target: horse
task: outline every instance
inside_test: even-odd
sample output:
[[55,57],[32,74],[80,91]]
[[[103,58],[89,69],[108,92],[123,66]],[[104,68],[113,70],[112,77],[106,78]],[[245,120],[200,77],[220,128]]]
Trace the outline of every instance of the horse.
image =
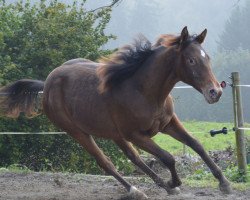
[[[93,136],[108,139],[114,141],[127,157],[159,186],[166,190],[168,194],[178,194],[180,191],[179,187],[182,183],[176,171],[174,157],[168,152],[157,145],[151,138],[160,132],[170,136],[190,147],[199,155],[210,169],[215,178],[219,180],[219,188],[222,192],[227,194],[232,192],[230,183],[223,174],[221,170],[208,155],[201,144],[187,132],[174,111],[173,102],[170,93],[176,83],[180,81],[190,85],[203,95],[206,101],[210,104],[216,103],[222,94],[222,89],[211,69],[210,58],[201,45],[206,37],[207,28],[198,35],[190,35],[186,26],[178,36],[164,35],[153,45],[144,37],[138,37],[133,44],[127,45],[119,49],[109,57],[103,58],[97,63],[86,59],[76,59],[68,61],[52,71],[48,76],[45,82],[36,80],[25,79],[14,82],[2,88],[1,92],[8,94],[0,101],[0,107],[3,114],[10,117],[18,117],[21,111],[29,117],[36,116],[35,110],[35,95],[38,91],[43,90],[42,108],[50,121],[73,137],[88,153],[94,157],[101,168],[116,179],[124,186],[131,198],[138,199],[147,199],[146,194],[132,185],[120,175],[111,161],[100,149],[94,141]],[[154,172],[140,157],[134,146],[155,156],[168,168],[171,174],[170,180],[166,181]]]

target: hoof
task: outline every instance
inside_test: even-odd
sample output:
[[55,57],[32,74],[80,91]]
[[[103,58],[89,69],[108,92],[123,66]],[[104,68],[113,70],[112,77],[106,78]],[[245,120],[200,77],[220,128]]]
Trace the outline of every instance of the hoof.
[[179,187],[175,187],[175,188],[168,189],[167,191],[169,195],[176,195],[180,194],[180,188]]
[[233,193],[232,189],[230,185],[230,183],[225,183],[223,184],[219,184],[219,188],[222,193],[225,194],[232,194]]
[[133,186],[131,186],[129,193],[129,199],[132,200],[144,200],[148,199],[147,195],[142,192],[135,187]]
[[179,181],[178,185],[177,184],[173,185],[172,181],[168,181],[164,188],[165,188],[165,189],[169,195],[176,195],[180,194],[180,188],[178,187],[177,186],[181,185],[181,181]]

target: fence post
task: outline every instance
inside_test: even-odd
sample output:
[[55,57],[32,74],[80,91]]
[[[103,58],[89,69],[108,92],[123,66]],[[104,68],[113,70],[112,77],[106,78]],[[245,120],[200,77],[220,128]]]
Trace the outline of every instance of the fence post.
[[244,130],[240,129],[239,128],[239,127],[243,127],[244,125],[243,113],[242,108],[241,91],[239,86],[237,85],[240,85],[240,76],[238,72],[232,72],[232,86],[233,98],[234,118],[234,123],[236,139],[237,156],[238,168],[240,173],[242,174],[246,174],[247,170],[246,153],[245,141],[244,134]]

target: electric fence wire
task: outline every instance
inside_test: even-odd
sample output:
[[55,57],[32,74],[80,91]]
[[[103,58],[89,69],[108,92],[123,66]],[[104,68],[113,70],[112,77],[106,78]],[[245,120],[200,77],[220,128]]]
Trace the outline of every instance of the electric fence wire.
[[[3,134],[22,135],[29,134],[38,134],[36,135],[48,134],[52,135],[57,134],[68,134],[65,132],[35,132],[37,133],[29,132],[0,132],[1,136]],[[180,86],[175,86],[174,89],[191,89],[194,87],[186,85],[182,85]],[[188,131],[191,133],[195,133],[193,134],[200,133],[208,133],[210,132],[200,131]],[[244,127],[238,127],[237,129],[241,130],[245,130],[250,131],[250,128]],[[250,85],[235,85],[233,86],[240,87],[250,87]],[[8,95],[8,93],[0,93],[0,96],[4,96]],[[227,130],[229,131],[235,131],[235,128],[231,129]],[[43,94],[43,91],[39,91],[38,94]]]

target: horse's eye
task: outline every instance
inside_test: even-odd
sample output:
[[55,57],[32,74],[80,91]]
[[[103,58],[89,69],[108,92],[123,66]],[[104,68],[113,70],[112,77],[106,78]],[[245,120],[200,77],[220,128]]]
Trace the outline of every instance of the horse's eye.
[[196,63],[195,58],[188,58],[187,60],[188,64],[193,65],[197,64]]

